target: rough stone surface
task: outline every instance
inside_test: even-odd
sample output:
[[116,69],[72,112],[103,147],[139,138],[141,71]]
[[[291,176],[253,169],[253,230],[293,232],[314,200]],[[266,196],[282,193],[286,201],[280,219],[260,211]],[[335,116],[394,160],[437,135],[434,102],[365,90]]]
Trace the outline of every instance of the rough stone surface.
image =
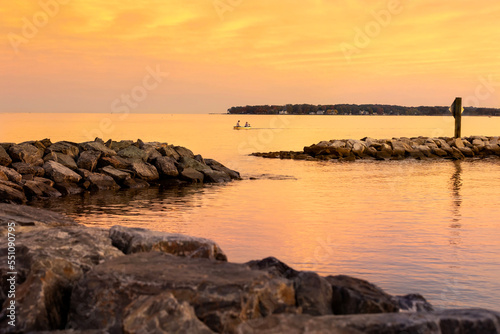
[[98,161],[102,154],[101,152],[97,151],[92,151],[88,150],[90,151],[85,151],[80,154],[77,164],[79,169],[85,169],[91,172],[95,171],[94,170],[97,166]]
[[87,142],[80,144],[81,149],[84,151],[96,151],[101,152],[102,155],[106,157],[115,156],[118,154],[113,150],[107,147],[102,143],[98,141],[94,141],[92,142]]
[[[88,229],[82,226],[60,226],[55,229],[38,227],[25,228],[24,232],[16,234],[16,265],[17,277],[16,302],[17,310],[16,327],[7,326],[7,318],[0,317],[0,327],[14,329],[13,332],[23,332],[41,330],[59,329],[65,327],[69,306],[69,301],[73,285],[91,268],[107,259],[123,255],[112,245],[104,230]],[[6,257],[8,248],[0,248],[0,256]],[[6,263],[0,263],[1,272],[7,272]],[[3,291],[6,291],[6,280],[2,279],[1,286]],[[56,225],[66,224],[66,220],[53,222]]]
[[0,165],[5,166],[9,166],[12,162],[12,160],[8,154],[2,146],[0,146]]
[[176,151],[180,158],[194,158],[194,155],[192,151],[184,147],[180,146],[175,146],[172,148]]
[[197,317],[214,332],[233,332],[236,326],[245,320],[287,311],[292,312],[295,308],[294,290],[291,282],[282,278],[273,278],[268,273],[250,269],[244,265],[204,259],[190,259],[157,252],[150,253],[138,253],[112,259],[95,267],[82,279],[73,291],[68,326],[75,329],[106,329],[112,332],[118,332],[123,325],[123,313],[125,308],[142,296],[155,296],[170,292],[180,303],[186,302],[193,306]]
[[182,179],[183,179],[189,182],[196,183],[202,183],[204,179],[204,174],[192,168],[185,168],[180,174]]
[[116,190],[120,188],[120,187],[114,180],[111,176],[99,173],[92,173],[91,175],[87,177],[87,179],[90,183],[90,189],[94,191],[103,190]]
[[216,171],[209,169],[210,170],[205,170],[202,172],[204,176],[204,182],[209,183],[218,183],[229,182],[231,181],[231,177],[226,173],[221,171]]
[[186,302],[179,303],[175,297],[169,291],[155,296],[142,296],[128,305],[124,312],[123,331],[130,334],[135,333],[170,333],[209,334],[214,333],[204,324],[197,318],[193,308]]
[[161,176],[170,177],[177,177],[179,174],[178,170],[175,164],[176,162],[174,158],[166,156],[164,156],[156,158],[155,162],[155,166]]
[[40,150],[36,147],[30,144],[24,143],[25,144],[14,145],[9,148],[9,154],[13,161],[24,162],[30,164],[36,165],[40,165],[44,161],[42,159],[43,155],[43,151]]
[[403,296],[395,296],[396,301],[397,301],[400,312],[405,312],[403,311],[412,312],[417,312],[432,311],[434,310],[433,306],[429,303],[427,301],[424,297],[419,294],[410,294]]
[[60,163],[66,167],[67,167],[73,170],[77,169],[78,167],[73,157],[69,155],[64,154],[60,152],[54,152],[50,151],[46,156],[45,154],[44,160],[45,162],[50,161],[55,161]]
[[398,303],[388,294],[381,289],[366,281],[348,276],[342,275],[337,276],[329,276],[325,279],[331,284],[333,292],[332,305],[334,314],[342,315],[347,314],[379,313],[392,312],[399,312]]
[[148,155],[149,154],[135,146],[131,145],[117,152],[118,156],[128,159],[141,160],[145,162],[147,161],[148,157]]
[[332,287],[326,279],[313,272],[301,272],[294,278],[293,278],[296,294],[297,305],[301,307],[304,314],[317,315],[325,315],[332,314]]
[[109,235],[115,247],[127,254],[142,252],[158,251],[184,257],[195,258],[205,258],[223,261],[227,261],[227,257],[218,245],[209,239],[199,238],[178,234],[158,232],[140,228],[129,228],[121,226],[113,226],[110,230]]
[[53,144],[48,147],[46,151],[49,152],[58,152],[69,156],[74,159],[78,158],[79,153],[79,149],[77,145],[77,144],[65,141],[61,141]]
[[371,334],[442,334],[446,333],[467,334],[487,333],[492,334],[500,333],[500,313],[479,309],[464,310],[452,310],[429,313],[425,312],[419,313],[404,313],[368,314],[344,316],[329,316],[315,317],[308,315],[294,315],[288,314],[274,315],[264,318],[251,320],[238,326],[236,333],[241,334],[270,334],[285,333],[290,334],[321,333],[358,334],[364,333]]
[[43,166],[46,174],[53,180],[57,183],[71,182],[78,183],[82,177],[70,169],[57,162],[53,161],[47,161]]
[[135,173],[137,177],[148,182],[158,180],[159,178],[159,174],[156,168],[152,165],[151,164],[140,161],[133,161],[129,166],[130,169]]
[[161,146],[158,150],[161,155],[164,156],[170,157],[176,160],[177,160],[181,157],[173,147],[173,146],[168,145],[170,146]]
[[212,170],[224,172],[225,173],[231,177],[231,179],[237,179],[235,180],[241,179],[240,174],[239,172],[232,170],[228,168],[222,164],[212,159],[204,159],[205,162]]
[[113,167],[117,169],[125,169],[128,167],[129,163],[127,160],[118,156],[113,156],[111,157],[101,157],[101,158],[98,163],[98,167],[112,166]]
[[119,170],[111,166],[107,166],[103,168],[102,167],[102,172],[107,175],[111,176],[118,184],[122,184],[125,180],[132,178],[131,177],[130,173]]
[[7,184],[10,181],[0,181],[0,201],[2,202],[13,203],[19,203],[21,204],[26,202],[27,200],[26,196],[23,191],[21,191]]
[[0,172],[7,176],[8,181],[15,183],[20,183],[22,179],[22,175],[20,174],[15,170],[14,169],[2,166],[0,166]]

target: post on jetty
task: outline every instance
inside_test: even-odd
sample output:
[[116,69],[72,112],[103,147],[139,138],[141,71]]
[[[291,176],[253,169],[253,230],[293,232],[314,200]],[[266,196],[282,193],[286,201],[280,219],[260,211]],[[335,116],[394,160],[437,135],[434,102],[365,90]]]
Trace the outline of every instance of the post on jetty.
[[462,99],[461,97],[457,97],[454,101],[449,110],[453,113],[452,114],[455,119],[455,132],[454,134],[455,138],[461,138],[461,115],[463,111],[462,104]]

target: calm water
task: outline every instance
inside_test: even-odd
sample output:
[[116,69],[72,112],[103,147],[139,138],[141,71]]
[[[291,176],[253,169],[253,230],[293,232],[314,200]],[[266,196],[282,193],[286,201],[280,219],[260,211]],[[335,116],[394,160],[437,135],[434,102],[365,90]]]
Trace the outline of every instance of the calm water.
[[[232,262],[243,262],[273,255],[297,269],[312,270],[325,274],[348,274],[369,280],[393,294],[419,292],[439,308],[482,307],[500,310],[500,197],[500,159],[468,162],[437,161],[427,162],[411,161],[328,163],[263,159],[246,155],[255,151],[296,150],[321,140],[364,137],[385,138],[404,136],[451,136],[454,120],[450,117],[332,116],[134,115],[125,116],[90,114],[26,114],[22,115],[0,114],[0,140],[13,142],[50,137],[53,141],[62,140],[84,141],[97,136],[116,140],[140,138],[145,141],[162,141],[185,146],[206,157],[214,158],[242,173],[244,180],[224,185],[199,186],[169,189],[157,189],[79,196],[36,204],[67,213],[86,225],[107,227],[118,224],[193,235],[212,239],[219,243]],[[463,117],[463,135],[500,135],[500,118]],[[234,131],[231,126],[238,120],[250,122],[254,128],[248,131]]]

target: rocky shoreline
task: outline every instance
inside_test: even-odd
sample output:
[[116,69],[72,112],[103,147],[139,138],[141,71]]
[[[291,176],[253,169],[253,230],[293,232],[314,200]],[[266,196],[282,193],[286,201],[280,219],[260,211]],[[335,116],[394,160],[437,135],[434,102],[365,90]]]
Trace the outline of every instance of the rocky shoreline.
[[213,159],[205,159],[200,155],[196,155],[190,150],[184,147],[155,142],[145,143],[140,140],[104,141],[96,137],[95,141],[79,143],[64,141],[53,143],[48,139],[17,144],[11,143],[0,143],[0,202],[23,203],[34,199],[54,197],[91,191],[142,188],[160,184],[199,183],[221,183],[241,178],[239,173],[228,168]]
[[475,158],[500,158],[500,137],[473,136],[465,138],[457,138],[441,137],[437,138],[423,137],[383,139],[375,139],[367,137],[360,140],[347,139],[339,140],[321,141],[320,143],[304,147],[303,151],[286,151],[262,153],[252,153],[252,155],[267,158],[272,158],[317,161],[340,161],[371,160],[392,160],[415,159],[419,160],[438,159],[444,159],[461,160]]
[[[9,249],[4,241],[0,245],[0,301],[2,308],[0,315],[0,333],[7,333],[272,333],[500,333],[500,313],[481,309],[433,311],[432,307],[421,295],[392,296],[367,281],[343,275],[323,277],[313,272],[298,271],[272,257],[241,264],[228,262],[223,250],[213,241],[189,236],[116,226],[108,230],[82,226],[65,216],[50,211],[23,205],[0,204],[0,227],[2,240],[7,240],[8,230],[15,235],[15,296],[10,295],[10,269],[6,260]],[[9,324],[13,317],[7,308],[13,301],[15,305],[15,328]]]

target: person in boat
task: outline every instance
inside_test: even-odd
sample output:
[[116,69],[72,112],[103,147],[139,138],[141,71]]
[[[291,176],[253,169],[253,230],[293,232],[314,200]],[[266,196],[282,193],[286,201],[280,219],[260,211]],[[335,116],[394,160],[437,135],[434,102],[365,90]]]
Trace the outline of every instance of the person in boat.
[[247,121],[245,124],[245,127],[250,127],[250,125]]
[[236,126],[239,127],[240,127],[240,120],[238,120]]

